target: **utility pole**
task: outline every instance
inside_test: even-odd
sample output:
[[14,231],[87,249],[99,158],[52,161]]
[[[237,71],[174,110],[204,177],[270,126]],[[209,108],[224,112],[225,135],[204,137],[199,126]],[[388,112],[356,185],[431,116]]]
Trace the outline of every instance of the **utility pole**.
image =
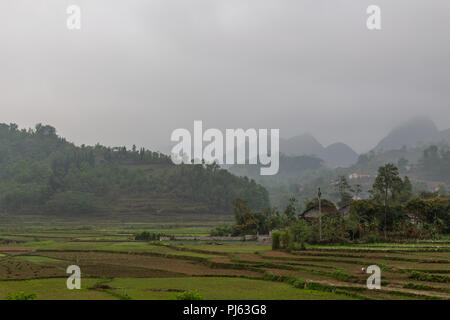
[[319,231],[320,241],[322,241],[322,219],[321,202],[321,191],[319,186],[318,191],[318,196],[319,214]]
[[386,241],[387,239],[387,203],[388,193],[388,189],[386,188],[384,203],[385,214],[384,231],[384,237]]

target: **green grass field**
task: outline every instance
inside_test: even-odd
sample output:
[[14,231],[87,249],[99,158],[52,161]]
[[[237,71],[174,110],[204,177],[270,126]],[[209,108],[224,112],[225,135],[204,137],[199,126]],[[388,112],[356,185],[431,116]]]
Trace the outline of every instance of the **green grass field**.
[[119,278],[113,280],[107,284],[119,291],[125,292],[134,299],[174,299],[174,292],[181,292],[191,290],[195,290],[201,294],[207,299],[221,300],[236,299],[284,299],[288,300],[303,299],[345,299],[347,297],[325,292],[309,290],[299,290],[292,287],[287,284],[272,282],[268,283],[261,280],[213,277],[191,277],[187,278],[165,278],[159,279],[155,278],[147,279]]
[[[89,225],[87,221],[47,221],[34,217],[27,223],[20,221],[15,224],[9,220],[0,227],[0,299],[22,292],[26,294],[35,294],[37,299],[175,299],[175,295],[190,290],[196,290],[206,299],[433,299],[450,299],[450,241],[446,238],[436,241],[422,241],[406,243],[395,243],[360,244],[340,246],[308,245],[306,250],[282,251],[272,251],[270,246],[253,242],[225,241],[221,243],[201,241],[180,241],[150,242],[134,240],[134,234],[144,231],[155,232],[171,235],[207,235],[214,223],[153,222],[139,221],[135,223],[97,220]],[[382,290],[368,290],[366,286],[368,275],[360,269],[373,264],[380,266],[382,273]],[[68,290],[66,286],[66,267],[74,264],[80,266],[82,275],[82,290]]]

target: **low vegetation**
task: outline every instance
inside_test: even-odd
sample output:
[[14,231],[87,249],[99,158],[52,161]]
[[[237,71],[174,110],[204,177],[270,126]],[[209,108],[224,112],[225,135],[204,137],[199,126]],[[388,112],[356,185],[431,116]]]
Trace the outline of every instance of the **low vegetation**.
[[35,295],[37,294],[27,294],[22,291],[14,294],[11,294],[11,293],[7,295],[6,300],[35,300],[37,296]]
[[195,291],[186,291],[182,293],[178,294],[175,295],[176,300],[203,300],[204,298],[201,294],[194,290]]
[[[19,238],[24,234],[33,234],[31,238],[20,243],[0,244],[0,298],[24,298],[31,295],[38,299],[195,299],[202,297],[204,299],[449,299],[450,295],[446,270],[450,264],[450,242],[444,239],[431,242],[427,240],[398,243],[388,242],[373,244],[352,242],[342,245],[321,243],[316,245],[305,242],[303,250],[296,239],[292,248],[284,230],[274,233],[273,239],[279,239],[280,250],[271,250],[271,246],[252,241],[195,242],[173,241],[161,243],[156,241],[134,241],[136,233],[129,230],[139,230],[146,223],[137,223],[132,226],[102,221],[90,228],[53,224],[48,228],[42,219],[39,225],[27,227],[4,223],[0,232],[11,239]],[[360,271],[373,263],[382,268],[382,290],[367,290],[366,285],[368,274]],[[82,271],[82,290],[67,290],[66,285],[67,275],[64,270],[71,264],[78,264]],[[180,223],[174,226],[164,225],[165,235],[175,237],[191,230],[198,230],[190,223],[185,226]],[[77,241],[80,237],[92,240]],[[129,234],[128,238],[123,238],[123,234]]]

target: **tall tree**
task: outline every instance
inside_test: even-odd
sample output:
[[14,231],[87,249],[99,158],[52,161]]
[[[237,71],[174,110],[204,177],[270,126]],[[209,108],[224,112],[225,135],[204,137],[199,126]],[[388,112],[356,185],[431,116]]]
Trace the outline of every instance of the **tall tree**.
[[294,198],[290,198],[289,201],[289,203],[285,209],[284,213],[288,221],[290,222],[294,221],[296,217],[297,205],[297,200]]
[[351,203],[352,199],[352,194],[351,194],[353,191],[347,180],[345,176],[339,176],[336,182],[335,187],[340,197],[340,202],[339,200],[338,204],[340,208],[345,206]]
[[405,176],[403,182],[401,186],[401,189],[399,193],[399,199],[401,202],[405,202],[409,200],[412,196],[413,192],[412,191],[412,184],[408,176]]
[[398,187],[398,186],[402,184],[402,180],[399,176],[398,168],[391,163],[387,163],[385,166],[379,167],[377,176],[375,182],[372,187],[373,189],[372,191],[376,199],[382,199],[384,202],[384,234],[386,240],[387,238],[387,223],[388,203],[391,197],[392,198]]

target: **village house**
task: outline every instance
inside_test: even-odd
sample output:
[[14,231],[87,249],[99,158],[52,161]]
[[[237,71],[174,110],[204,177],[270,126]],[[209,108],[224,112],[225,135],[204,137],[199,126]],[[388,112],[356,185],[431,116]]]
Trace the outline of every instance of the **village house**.
[[429,181],[427,182],[426,182],[428,189],[434,192],[438,191],[442,188],[444,188],[446,187],[446,183],[445,182],[437,181]]
[[[303,218],[307,220],[315,219],[319,218],[320,214],[319,208],[318,205],[316,205],[302,212],[298,217]],[[331,213],[338,214],[339,212],[336,208],[332,207],[325,206],[321,208],[321,211],[322,215]]]
[[362,179],[367,179],[371,177],[371,175],[369,174],[363,174],[353,173],[349,175],[349,179],[351,180]]
[[407,221],[416,227],[421,227],[422,225],[420,218],[414,213],[406,213],[404,216]]

